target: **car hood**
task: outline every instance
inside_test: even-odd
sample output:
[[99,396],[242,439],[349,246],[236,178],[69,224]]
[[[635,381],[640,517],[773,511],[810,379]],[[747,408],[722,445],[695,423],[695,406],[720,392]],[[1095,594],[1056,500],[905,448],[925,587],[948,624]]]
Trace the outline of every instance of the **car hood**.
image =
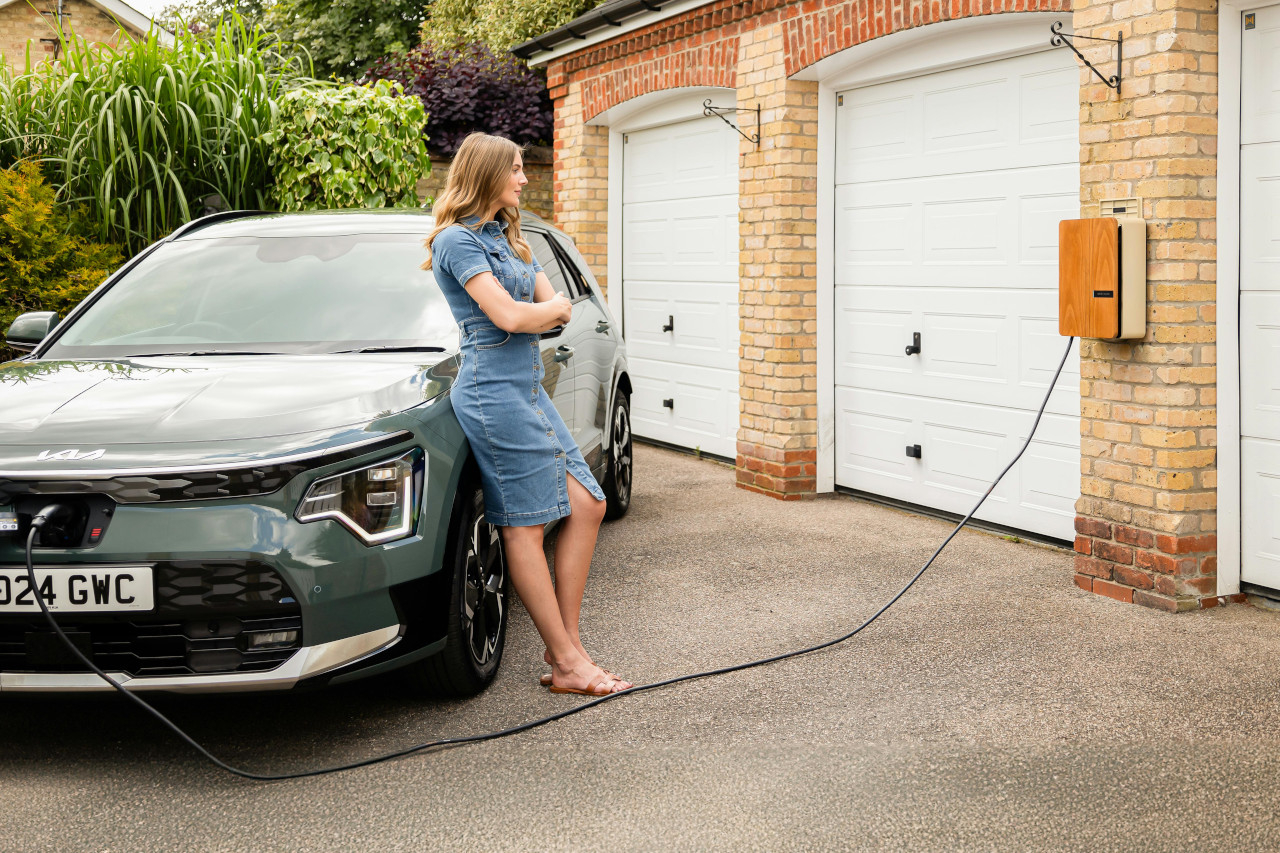
[[111,469],[248,461],[286,453],[308,452],[377,435],[368,429],[372,422],[432,400],[448,389],[457,367],[452,357],[436,353],[384,354],[166,357],[111,361],[21,361],[0,365],[0,471],[33,470],[50,473],[88,468]]

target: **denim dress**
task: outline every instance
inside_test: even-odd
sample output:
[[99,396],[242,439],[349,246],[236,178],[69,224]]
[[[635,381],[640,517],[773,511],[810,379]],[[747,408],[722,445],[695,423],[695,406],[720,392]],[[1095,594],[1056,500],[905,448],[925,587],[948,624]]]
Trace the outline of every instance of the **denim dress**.
[[495,325],[465,290],[465,283],[478,273],[490,272],[515,301],[532,302],[537,271],[542,269],[535,258],[527,264],[516,254],[503,234],[507,224],[471,217],[462,224],[450,226],[437,235],[432,244],[433,271],[461,331],[461,364],[451,394],[453,407],[480,470],[486,519],[495,526],[529,526],[543,524],[570,515],[566,475],[571,474],[599,501],[605,496],[586,464],[580,450],[541,384],[544,374],[538,333],[507,333]]

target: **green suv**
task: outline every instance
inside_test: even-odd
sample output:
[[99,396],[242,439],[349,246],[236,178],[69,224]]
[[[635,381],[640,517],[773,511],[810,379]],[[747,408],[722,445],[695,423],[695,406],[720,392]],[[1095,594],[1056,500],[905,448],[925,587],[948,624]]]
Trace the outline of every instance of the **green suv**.
[[[42,597],[75,643],[128,688],[189,692],[278,689],[336,683],[394,669],[435,695],[473,695],[492,681],[502,656],[510,590],[498,530],[485,522],[477,469],[449,402],[458,362],[458,330],[432,274],[419,269],[433,219],[419,211],[293,213],[225,213],[194,221],[130,260],[61,321],[49,313],[25,314],[10,326],[6,342],[28,355],[0,366],[0,692],[110,690],[47,630],[34,596]],[[556,289],[574,300],[572,322],[543,335],[544,385],[606,492],[610,518],[626,513],[631,491],[630,385],[620,331],[583,259],[563,232],[529,215],[523,230]],[[24,551],[32,516],[54,502],[63,506],[58,527],[39,530],[34,551],[36,589],[28,584]]]

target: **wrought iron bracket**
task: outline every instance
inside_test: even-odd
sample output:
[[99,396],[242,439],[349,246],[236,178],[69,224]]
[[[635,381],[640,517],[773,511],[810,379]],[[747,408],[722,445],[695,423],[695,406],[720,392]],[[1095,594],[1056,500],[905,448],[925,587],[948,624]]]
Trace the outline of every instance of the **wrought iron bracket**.
[[[1051,46],[1057,47],[1064,45],[1073,51],[1079,58],[1104,84],[1118,92],[1120,87],[1123,56],[1123,33],[1118,33],[1118,37],[1114,39],[1062,33],[1063,24],[1060,20],[1051,25],[1052,34],[1050,41]],[[1108,78],[1093,65],[1075,46],[1071,40],[1078,38],[1110,42],[1117,45],[1116,72],[1114,76]]]
[[[728,108],[712,106],[710,98],[703,101],[703,116],[716,116],[738,132],[742,137],[755,144],[758,150],[760,143],[760,132],[759,134],[761,109],[759,103],[753,108]],[[756,117],[756,133],[749,135],[723,115],[729,112],[754,112]]]

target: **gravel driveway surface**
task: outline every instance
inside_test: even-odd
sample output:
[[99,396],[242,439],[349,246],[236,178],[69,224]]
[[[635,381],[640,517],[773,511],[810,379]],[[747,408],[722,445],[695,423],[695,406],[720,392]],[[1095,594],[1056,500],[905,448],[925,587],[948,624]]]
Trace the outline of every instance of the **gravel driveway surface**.
[[[315,780],[272,784],[245,783],[215,770],[142,715],[115,699],[0,699],[0,849],[17,851],[646,850],[1248,850],[1280,848],[1280,615],[1241,605],[1172,616],[1082,593],[1072,585],[1070,553],[966,531],[915,588],[880,621],[843,646],[797,660],[634,696],[513,738],[441,751]],[[637,447],[636,497],[629,516],[604,528],[585,607],[585,641],[603,664],[640,683],[756,657],[839,635],[873,611],[905,581],[948,531],[947,524],[838,496],[787,504],[735,489],[731,467],[649,447]],[[413,700],[388,679],[309,694],[163,699],[163,708],[225,760],[258,770],[281,771],[349,760],[440,736],[483,731],[527,720],[580,701],[539,688],[541,646],[526,615],[517,608],[501,673],[490,691],[471,701],[438,704]]]

